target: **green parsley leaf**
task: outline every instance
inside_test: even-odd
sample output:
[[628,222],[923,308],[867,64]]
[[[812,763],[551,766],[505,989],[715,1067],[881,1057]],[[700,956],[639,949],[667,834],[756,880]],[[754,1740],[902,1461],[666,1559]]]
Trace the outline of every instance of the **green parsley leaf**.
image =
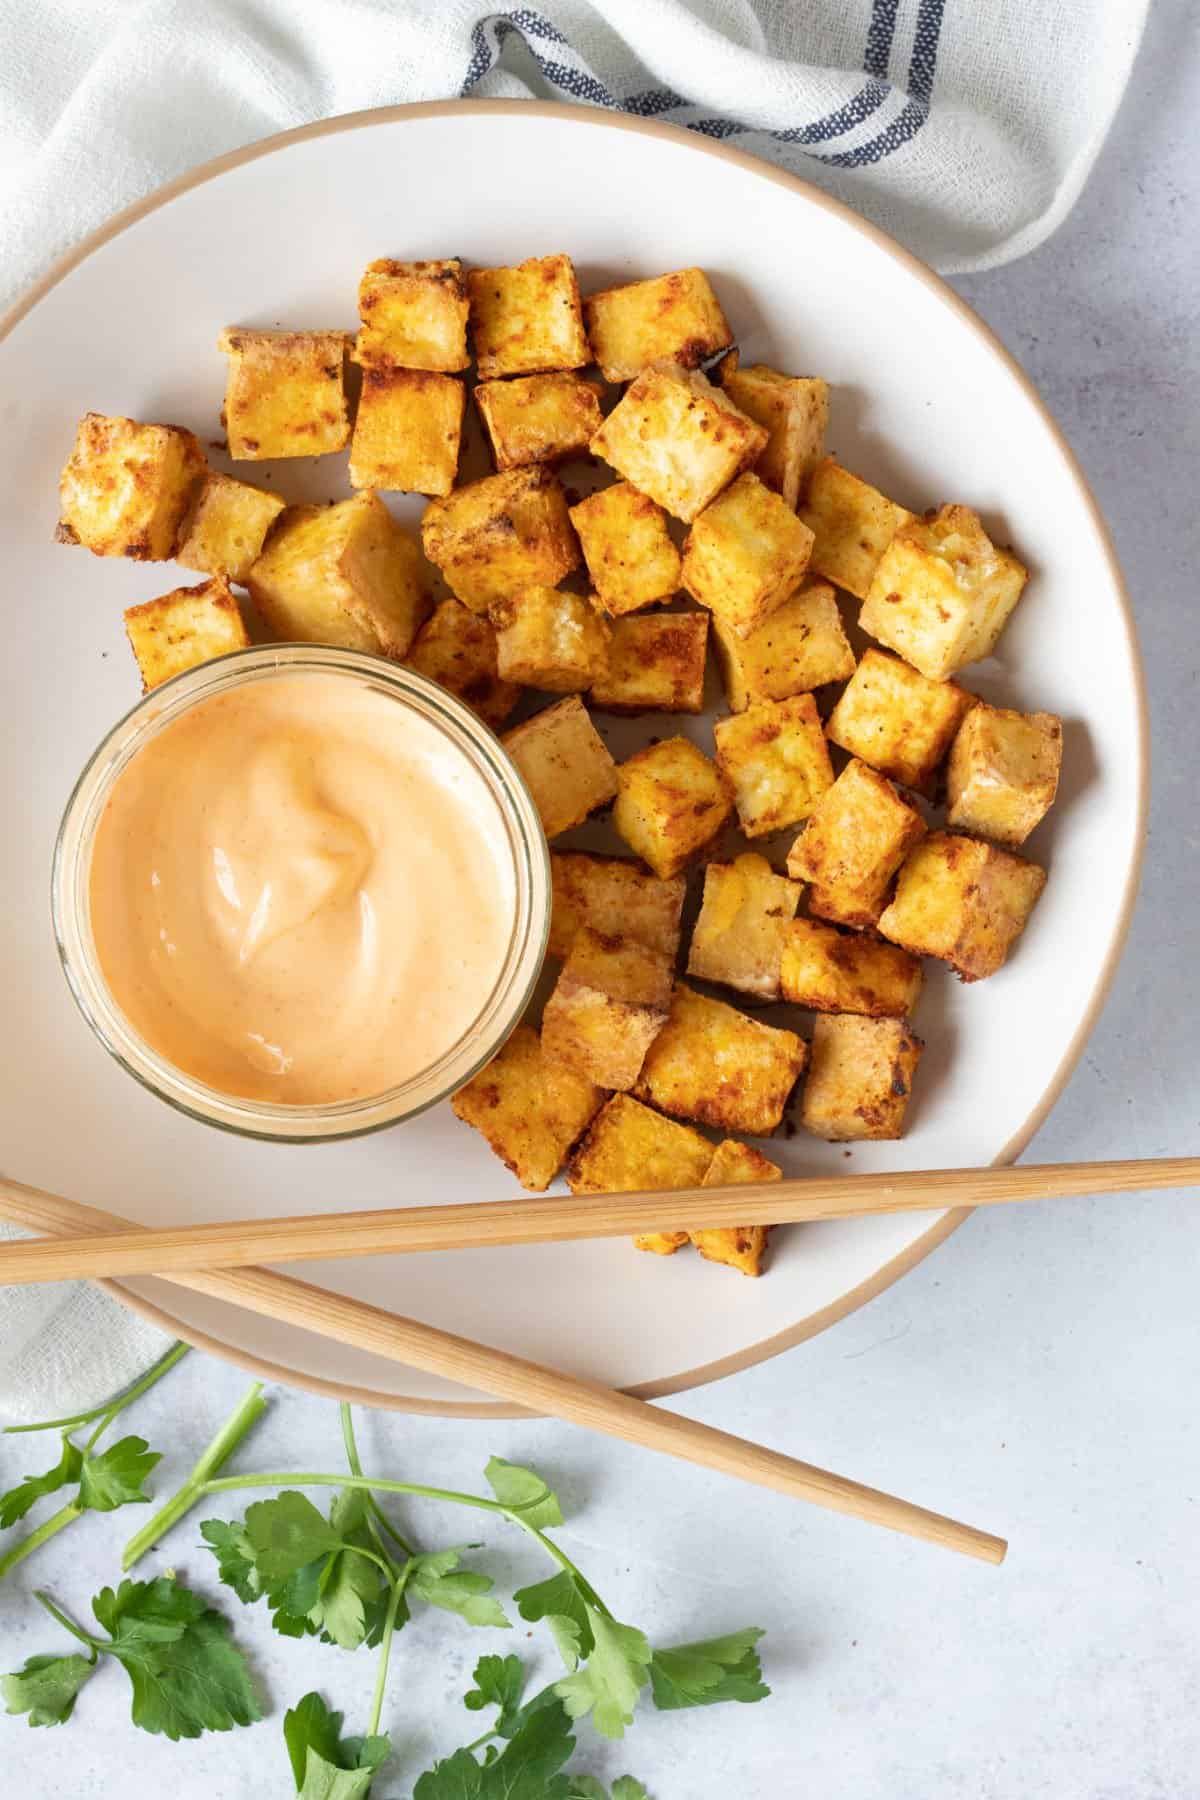
[[337,1764],[340,1747],[340,1731],[343,1714],[330,1710],[319,1693],[312,1691],[284,1714],[283,1731],[296,1789],[300,1790],[304,1782],[306,1762],[310,1750],[315,1750],[327,1761]]
[[525,1521],[539,1528],[563,1524],[563,1516],[557,1496],[540,1475],[530,1469],[510,1463],[493,1455],[486,1466],[485,1476],[497,1499],[503,1504],[518,1512]]
[[612,1785],[611,1800],[650,1800],[647,1790],[641,1782],[632,1776],[625,1775],[617,1778]]
[[244,1529],[260,1577],[268,1584],[284,1578],[341,1547],[341,1536],[302,1493],[286,1489],[273,1499],[254,1503],[245,1512]]
[[19,1671],[0,1677],[0,1688],[9,1714],[28,1714],[30,1727],[51,1726],[66,1722],[71,1716],[78,1693],[95,1670],[96,1659],[74,1654],[59,1656],[42,1654],[30,1657]]
[[363,1643],[367,1635],[367,1608],[378,1599],[385,1578],[378,1565],[353,1549],[346,1548],[327,1561],[320,1582],[319,1595],[307,1615],[312,1623],[343,1649],[354,1650]]
[[653,1700],[659,1710],[674,1710],[731,1701],[751,1703],[767,1698],[771,1690],[762,1682],[760,1661],[755,1646],[764,1633],[756,1628],[749,1628],[717,1638],[655,1651],[650,1666]]
[[363,1800],[369,1789],[377,1771],[372,1767],[345,1770],[331,1764],[315,1750],[309,1750],[304,1782],[300,1792],[301,1800]]
[[261,1597],[263,1590],[254,1561],[254,1552],[242,1525],[209,1519],[201,1524],[200,1531],[207,1547],[217,1560],[219,1579],[231,1587],[239,1599],[249,1605]]
[[173,1579],[162,1577],[150,1582],[123,1581],[118,1590],[106,1589],[92,1602],[96,1619],[110,1634],[111,1642],[97,1642],[98,1649],[117,1658],[127,1671],[133,1688],[132,1719],[140,1728],[175,1739],[196,1737],[206,1730],[229,1730],[235,1725],[247,1725],[261,1717],[244,1658],[230,1640],[230,1626],[223,1616]]
[[651,1650],[643,1632],[607,1617],[589,1604],[587,1610],[593,1641],[592,1651],[584,1667],[555,1684],[555,1690],[572,1720],[591,1714],[595,1728],[603,1737],[620,1738],[632,1718],[640,1689],[648,1682]]
[[559,1773],[575,1747],[569,1721],[561,1704],[549,1704],[530,1709],[523,1723],[497,1756],[481,1765],[466,1749],[437,1764],[418,1779],[412,1800],[570,1800],[570,1778]]
[[344,1739],[340,1737],[342,1714],[330,1711],[319,1694],[311,1692],[285,1715],[283,1729],[296,1788],[305,1800],[356,1800],[367,1791],[373,1776],[390,1755],[390,1740],[384,1735]]
[[474,1670],[475,1687],[464,1696],[464,1703],[469,1710],[477,1712],[493,1704],[501,1709],[493,1728],[502,1737],[511,1737],[519,1722],[520,1702],[526,1679],[526,1671],[520,1659],[512,1654],[503,1657],[491,1655],[480,1658]]
[[64,1431],[62,1435],[62,1450],[59,1462],[51,1469],[40,1475],[26,1476],[21,1483],[0,1497],[0,1528],[7,1529],[24,1517],[39,1499],[77,1480],[82,1466],[82,1454]]
[[569,1670],[573,1670],[581,1657],[591,1655],[592,1635],[588,1615],[588,1603],[570,1571],[563,1571],[550,1578],[517,1591],[514,1596],[521,1617],[528,1622],[546,1621]]
[[83,1508],[107,1513],[125,1504],[149,1502],[150,1497],[143,1489],[142,1484],[151,1471],[161,1460],[161,1454],[149,1451],[146,1440],[137,1436],[126,1436],[99,1455],[84,1458],[80,1475],[79,1503]]
[[499,1602],[492,1597],[490,1591],[494,1585],[491,1578],[477,1572],[458,1568],[459,1551],[451,1550],[415,1557],[412,1562],[408,1588],[426,1603],[458,1614],[470,1625],[508,1628],[509,1622]]
[[571,1773],[569,1777],[570,1785],[567,1800],[651,1800],[643,1784],[634,1777],[627,1775],[616,1778],[610,1791],[596,1778],[590,1775]]

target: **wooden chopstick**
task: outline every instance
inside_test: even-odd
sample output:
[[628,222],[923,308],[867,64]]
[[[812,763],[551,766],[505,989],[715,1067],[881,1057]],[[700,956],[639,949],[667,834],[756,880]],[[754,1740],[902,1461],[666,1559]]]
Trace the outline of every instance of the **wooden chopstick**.
[[[502,1351],[267,1270],[248,1268],[242,1270],[177,1273],[167,1278],[174,1283],[404,1364],[425,1370],[532,1410],[574,1423],[993,1564],[1003,1561],[1007,1546],[1003,1539],[913,1504],[580,1377],[573,1377]],[[0,1187],[0,1216],[46,1235],[95,1235],[137,1230],[120,1217],[7,1180]]]
[[[308,1215],[153,1229],[126,1228],[120,1232],[0,1246],[0,1283],[20,1284],[106,1276],[159,1275],[251,1265],[634,1235],[639,1232],[736,1226],[751,1222],[767,1225],[1200,1184],[1200,1157],[855,1175],[650,1193],[529,1197],[496,1202]],[[0,1197],[20,1186],[0,1180]]]

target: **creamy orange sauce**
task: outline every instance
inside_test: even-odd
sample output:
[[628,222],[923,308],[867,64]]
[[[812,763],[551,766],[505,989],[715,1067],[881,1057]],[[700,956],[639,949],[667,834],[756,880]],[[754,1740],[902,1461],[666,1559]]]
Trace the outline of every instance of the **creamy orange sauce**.
[[428,1068],[472,1027],[500,976],[517,907],[512,861],[498,805],[481,777],[436,727],[364,683],[320,673],[294,673],[259,681],[201,701],[143,746],[117,778],[97,831],[90,869],[90,917],[100,966],[115,1001],[145,1042],[186,1073],[227,1094],[285,1104],[320,1104],[374,1096]]

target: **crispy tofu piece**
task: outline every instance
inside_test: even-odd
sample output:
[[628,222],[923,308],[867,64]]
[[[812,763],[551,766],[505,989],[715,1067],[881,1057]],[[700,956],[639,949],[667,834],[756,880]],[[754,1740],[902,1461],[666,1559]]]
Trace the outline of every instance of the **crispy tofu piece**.
[[837,1142],[872,1139],[891,1140],[901,1137],[915,1069],[925,1046],[903,1020],[838,1013],[818,1015],[815,1022],[809,1070],[802,1098],[800,1116],[803,1127],[818,1137]]
[[878,1017],[906,1018],[916,1008],[923,976],[919,960],[897,946],[859,933],[847,933],[811,918],[794,919],[786,928],[780,976],[784,1000],[818,1012],[863,1014]]
[[895,896],[879,920],[878,929],[886,937],[916,955],[931,955],[949,963],[965,982],[987,978],[1003,966],[1045,885],[1046,870],[1014,853],[971,837],[935,831],[918,842],[899,871]]
[[561,1168],[570,1149],[587,1128],[606,1100],[603,1089],[545,1055],[537,1033],[527,1025],[518,1025],[494,1059],[451,1099],[454,1114],[479,1131],[524,1188],[543,1192]]
[[[701,1185],[713,1157],[713,1145],[696,1130],[665,1118],[625,1094],[616,1094],[603,1106],[569,1162],[565,1177],[572,1193],[611,1193],[677,1189]],[[687,1232],[672,1234],[685,1244]]]
[[796,1034],[755,1020],[734,1008],[677,983],[668,1019],[646,1056],[635,1094],[665,1113],[752,1135],[767,1136],[780,1124],[787,1100],[805,1063],[808,1047]]
[[343,367],[350,340],[342,331],[301,331],[225,328],[217,346],[229,359],[222,421],[227,435],[230,456],[236,461],[323,455],[343,449],[351,436]]
[[964,717],[977,702],[974,695],[952,683],[932,681],[902,661],[872,648],[867,650],[825,725],[830,740],[882,773],[920,793],[931,794],[936,774]]
[[661,879],[669,880],[703,852],[719,834],[733,810],[733,793],[722,771],[690,741],[678,736],[648,747],[628,758],[617,770],[619,789],[612,821],[618,833]]
[[779,493],[788,506],[794,509],[823,450],[829,415],[829,392],[827,383],[820,378],[787,376],[762,363],[742,368],[737,350],[732,350],[721,362],[718,373],[722,387],[741,410],[768,430],[768,442],[754,468],[763,483]]
[[673,516],[690,523],[744,469],[753,464],[765,446],[767,432],[744,414],[699,371],[690,371],[676,364],[661,364],[639,375],[592,439],[590,449]]
[[706,274],[694,267],[591,294],[583,302],[585,324],[593,351],[606,381],[619,383],[631,380],[657,361],[669,360],[689,370],[733,343],[733,335]]
[[879,561],[897,530],[916,516],[849,472],[830,456],[819,460],[810,473],[808,491],[799,513],[815,535],[811,561],[812,570],[860,599],[866,598]]
[[949,505],[900,527],[883,554],[860,613],[859,624],[863,630],[898,653],[930,679],[943,681],[962,667],[990,655],[1027,582],[1028,572],[1012,553],[994,546],[976,514],[965,506]]
[[718,764],[733,787],[741,829],[749,838],[763,836],[807,818],[834,780],[826,739],[812,694],[801,694],[784,701],[759,703],[738,714],[717,721],[713,729]]
[[471,329],[480,380],[581,367],[593,360],[583,326],[579,291],[572,260],[563,253],[525,261],[519,266],[473,270],[467,275]]
[[809,912],[859,930],[875,925],[886,903],[891,880],[910,849],[926,832],[923,817],[901,797],[888,779],[856,758],[850,762],[818,802],[787,856],[788,874],[810,884]]
[[551,587],[530,586],[492,604],[489,613],[497,635],[498,668],[502,678],[547,691],[565,693],[586,691],[608,666],[610,626],[589,599]]
[[968,712],[953,743],[947,766],[947,824],[1013,847],[1022,844],[1050,808],[1056,796],[1062,757],[1062,721],[1058,716],[1042,712],[1025,714],[980,703]]
[[541,711],[508,732],[501,740],[530,790],[547,838],[552,838],[581,823],[587,815],[614,798],[617,791],[617,768],[578,697],[572,695]]
[[845,633],[833,589],[825,582],[807,581],[747,636],[740,635],[718,616],[714,616],[714,637],[730,709],[739,713],[755,702],[782,700],[832,682],[845,680],[854,673],[855,657]]
[[417,634],[407,659],[409,666],[454,694],[495,730],[505,721],[515,706],[520,690],[515,684],[501,679],[498,672],[496,634],[489,620],[476,614],[456,600],[448,600],[439,605]]
[[379,258],[368,265],[359,286],[359,312],[362,322],[354,352],[355,360],[365,367],[375,364],[454,374],[469,364],[467,341],[468,298],[461,262],[457,259],[405,262]]
[[267,533],[287,504],[281,497],[212,470],[203,479],[183,526],[175,558],[184,568],[223,576],[243,584],[253,563],[261,553]]
[[735,635],[748,638],[796,590],[807,567],[813,540],[811,532],[790,508],[753,473],[745,473],[696,518],[684,547],[681,584]]
[[691,612],[620,618],[613,621],[607,668],[592,685],[591,698],[595,706],[610,713],[637,714],[648,712],[695,713],[702,712],[707,648],[708,614]]
[[454,595],[477,612],[485,612],[491,603],[528,585],[555,585],[579,564],[580,554],[561,485],[551,471],[538,465],[486,477],[429,503],[422,518],[422,537],[426,556],[441,570]]
[[443,496],[450,494],[457,473],[465,398],[464,382],[451,375],[371,363],[365,366],[348,462],[351,486]]
[[727,864],[711,863],[706,866],[702,906],[691,938],[687,974],[731,987],[766,1001],[780,998],[780,967],[788,923],[794,918],[802,892],[801,883],[776,874],[763,856],[746,852]]
[[123,556],[139,560],[170,560],[191,502],[207,468],[204,455],[195,434],[179,426],[141,423],[123,417],[89,413],[79,423],[72,451],[60,477],[60,519],[55,536],[59,542],[81,544],[99,556]]
[[545,1006],[542,1022],[542,1042],[544,1054],[609,1089],[624,1092],[634,1087],[647,1051],[667,1020],[673,983],[670,965],[660,954],[626,937],[600,935],[584,925],[577,933],[557,983]]
[[671,597],[679,588],[681,557],[668,532],[666,512],[629,482],[620,481],[594,493],[570,509],[570,518],[579,536],[590,578],[605,609],[612,615],[621,615]]
[[586,453],[591,439],[602,423],[599,386],[571,372],[556,372],[480,383],[473,394],[499,471],[532,463],[551,462]]
[[374,492],[365,491],[329,507],[299,506],[285,510],[263,552],[249,570],[245,583],[271,635],[281,639],[333,644],[403,660],[430,609],[419,548]]
[[626,859],[572,852],[552,852],[552,911],[548,949],[551,956],[566,958],[580,929],[586,926],[606,937],[623,937],[644,946],[673,966],[680,940],[680,916],[687,884],[682,877],[663,881]]
[[[770,1227],[740,1224],[735,1227],[713,1228],[689,1231],[690,1240],[703,1257],[737,1269],[747,1276],[759,1277]],[[753,1147],[731,1139],[725,1139],[718,1146],[701,1185],[708,1188],[778,1181],[782,1176],[782,1170]]]
[[190,667],[248,646],[250,641],[236,601],[224,576],[217,576],[192,588],[181,588],[124,611],[125,628],[147,692]]

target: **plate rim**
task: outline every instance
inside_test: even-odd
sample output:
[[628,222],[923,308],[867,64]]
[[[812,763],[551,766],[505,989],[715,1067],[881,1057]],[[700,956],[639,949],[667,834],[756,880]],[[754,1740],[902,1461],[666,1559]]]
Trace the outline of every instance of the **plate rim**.
[[[1077,1064],[1108,997],[1127,939],[1145,858],[1149,809],[1150,741],[1146,678],[1131,603],[1110,530],[1074,450],[1025,370],[977,312],[915,254],[848,206],[801,177],[746,152],[666,122],[557,102],[492,99],[461,99],[382,106],[336,115],[263,137],[199,164],[117,212],[64,253],[0,316],[0,343],[72,271],[106,243],[184,193],[238,167],[309,139],[409,120],[474,116],[539,118],[597,129],[619,129],[688,146],[691,151],[729,163],[838,216],[949,307],[1015,380],[1042,419],[1089,516],[1119,604],[1135,691],[1137,779],[1134,842],[1116,922],[1082,1017],[1036,1107],[990,1163],[995,1167],[1013,1163],[1049,1115]],[[623,1391],[643,1399],[656,1399],[700,1387],[758,1365],[824,1331],[886,1290],[923,1260],[965,1222],[974,1208],[947,1211],[900,1254],[835,1300],[791,1326],[730,1355]],[[107,1278],[97,1284],[120,1303],[159,1328],[262,1379],[366,1407],[442,1417],[502,1419],[537,1416],[521,1408],[497,1402],[438,1401],[389,1393],[299,1372],[224,1343],[199,1327],[186,1327],[166,1309]]]

